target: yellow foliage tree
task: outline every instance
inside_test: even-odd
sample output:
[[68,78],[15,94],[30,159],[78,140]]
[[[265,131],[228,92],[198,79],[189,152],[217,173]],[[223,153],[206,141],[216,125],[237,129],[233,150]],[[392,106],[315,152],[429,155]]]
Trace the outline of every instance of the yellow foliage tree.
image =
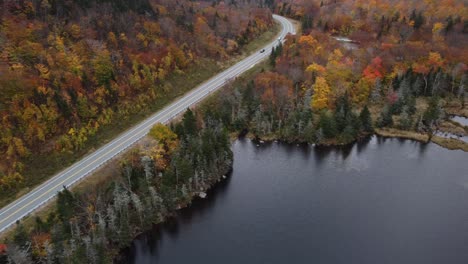
[[369,80],[365,78],[363,78],[359,80],[359,81],[351,91],[351,99],[352,97],[354,103],[360,104],[364,104],[366,102],[370,95],[372,88],[373,83]]
[[118,47],[118,41],[116,36],[114,32],[109,32],[107,36],[107,40],[109,45],[114,48]]
[[316,41],[311,35],[304,35],[299,38],[299,44],[303,46],[304,47],[310,48],[314,47],[317,43],[317,39]]
[[443,23],[438,22],[433,25],[432,33],[435,34],[440,34],[441,31],[444,27]]
[[329,56],[328,59],[325,76],[327,82],[333,89],[333,93],[336,95],[341,95],[348,91],[352,84],[353,76],[351,64],[346,60],[343,54],[339,49],[335,49]]
[[310,72],[315,73],[319,75],[321,75],[326,72],[326,71],[325,67],[322,66],[316,63],[314,63],[310,65],[306,68],[307,73],[308,72]]
[[170,128],[160,123],[159,123],[154,126],[150,129],[149,135],[155,139],[161,144],[163,145],[166,152],[170,152],[176,148],[178,143],[177,136]]
[[440,67],[442,67],[444,65],[444,61],[441,56],[440,53],[436,52],[430,52],[428,58],[428,64],[435,68]]
[[77,39],[81,37],[81,29],[79,25],[75,24],[73,24],[70,28],[70,34],[73,38]]
[[39,63],[40,64],[36,64],[35,67],[39,72],[39,74],[42,79],[49,80],[50,74],[49,70],[46,65]]
[[316,110],[320,110],[328,107],[330,100],[331,90],[325,78],[321,77],[317,77],[314,86],[313,84],[314,93],[312,97],[311,105],[312,109]]

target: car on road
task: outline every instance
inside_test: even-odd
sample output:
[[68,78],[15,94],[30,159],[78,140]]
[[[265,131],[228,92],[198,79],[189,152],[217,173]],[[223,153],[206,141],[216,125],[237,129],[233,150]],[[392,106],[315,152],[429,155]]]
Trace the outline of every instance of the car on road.
[[259,53],[264,53],[265,51],[265,49],[263,49],[259,51],[261,52]]

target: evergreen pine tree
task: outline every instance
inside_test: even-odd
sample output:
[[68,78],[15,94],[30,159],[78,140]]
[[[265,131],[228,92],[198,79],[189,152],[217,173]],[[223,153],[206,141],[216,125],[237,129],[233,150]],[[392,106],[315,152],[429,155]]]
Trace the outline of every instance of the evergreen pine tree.
[[336,136],[338,134],[335,119],[331,117],[329,113],[324,111],[320,116],[319,125],[323,133],[323,136],[326,138],[332,138]]
[[195,115],[191,109],[189,108],[187,108],[187,110],[184,114],[182,122],[185,135],[193,135],[197,134],[197,123]]
[[272,67],[275,67],[276,63],[276,50],[274,45],[272,48],[271,54],[269,56],[269,62]]
[[378,123],[379,127],[382,127],[393,126],[393,121],[391,108],[389,105],[385,105],[380,115]]
[[364,132],[368,133],[372,133],[374,130],[372,123],[372,119],[371,114],[369,110],[367,104],[362,110],[359,116],[359,117],[361,124],[361,128]]
[[23,224],[18,221],[17,224],[16,228],[14,232],[13,240],[15,244],[21,248],[25,247],[29,241],[29,237],[27,232]]
[[402,112],[400,116],[400,128],[404,130],[409,130],[411,129],[413,125],[413,121],[409,110],[408,106],[404,106]]
[[426,126],[430,127],[434,124],[438,122],[438,121],[442,116],[442,111],[439,105],[439,98],[437,97],[431,97],[428,108],[426,110],[423,115],[423,121]]
[[68,222],[68,220],[72,217],[74,212],[73,211],[75,207],[75,198],[73,194],[66,188],[64,186],[64,190],[58,193],[57,202],[56,206],[59,219],[63,222]]

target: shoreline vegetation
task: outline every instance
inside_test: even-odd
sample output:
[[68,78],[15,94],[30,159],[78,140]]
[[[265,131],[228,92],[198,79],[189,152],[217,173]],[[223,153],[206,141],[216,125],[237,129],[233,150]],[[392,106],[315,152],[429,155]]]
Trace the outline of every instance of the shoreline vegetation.
[[176,214],[176,211],[189,206],[195,197],[205,198],[207,191],[217,183],[227,178],[232,169],[233,154],[230,148],[231,143],[227,131],[220,120],[208,114],[203,116],[187,110],[180,120],[168,126],[157,124],[151,130],[148,136],[128,152],[105,168],[112,171],[103,178],[96,178],[94,182],[82,182],[72,190],[64,189],[58,196],[54,205],[41,214],[17,225],[11,234],[4,238],[9,259],[16,263],[43,262],[53,260],[62,263],[112,263],[123,248],[127,247],[136,236]]
[[[468,127],[449,119],[450,116],[467,117],[468,105],[462,106],[456,102],[446,103],[444,99],[428,97],[419,97],[414,100],[414,108],[412,116],[421,118],[418,125],[414,117],[409,126],[403,126],[404,121],[401,116],[392,114],[390,123],[381,125],[384,106],[380,101],[369,104],[367,115],[362,115],[364,108],[354,108],[347,94],[339,99],[335,109],[341,108],[342,115],[327,111],[312,112],[307,109],[307,102],[312,99],[306,98],[302,108],[296,105],[299,113],[295,113],[290,128],[285,124],[279,131],[271,128],[271,124],[266,125],[267,129],[259,131],[259,124],[268,120],[263,120],[258,110],[269,106],[261,103],[261,96],[253,95],[254,91],[262,90],[257,87],[258,77],[273,70],[272,65],[266,62],[231,83],[229,87],[211,97],[200,107],[202,112],[209,108],[222,118],[228,126],[231,133],[231,138],[244,135],[251,139],[255,139],[259,141],[282,141],[288,143],[312,143],[319,146],[340,146],[352,144],[359,140],[368,136],[375,135],[385,137],[409,139],[424,143],[432,142],[442,147],[452,150],[460,150],[468,152],[468,142],[455,138],[445,138],[437,135],[436,132],[448,133],[460,136],[468,136]],[[344,135],[346,131],[346,122],[353,123],[354,129],[350,129],[350,135]],[[424,115],[428,116],[432,112],[436,112],[434,117],[425,117],[432,120],[428,120],[428,125],[423,124]],[[308,124],[312,129],[307,131],[305,121],[301,119],[301,115],[305,116],[305,120],[313,123]],[[245,113],[250,109],[258,109],[255,113]],[[333,135],[327,137],[324,133],[331,133],[326,130],[332,130]],[[240,113],[244,120],[237,118],[235,113]],[[266,114],[277,111],[269,109]],[[243,109],[242,104],[246,105],[248,109]],[[301,132],[298,125],[303,127]],[[276,84],[268,83],[274,87]],[[253,98],[250,102],[248,98]],[[289,129],[297,131],[287,131]],[[340,120],[343,124],[339,125]]]
[[[374,135],[386,138],[397,138],[413,140],[423,143],[427,143],[431,142],[450,150],[460,150],[468,152],[468,143],[455,138],[446,138],[435,135],[430,136],[430,135],[414,131],[403,130],[395,128],[375,128],[373,133],[369,133],[360,135],[349,142],[337,142],[335,138],[328,141],[314,144],[318,146],[332,147],[353,144],[362,139]],[[297,143],[299,144],[308,142],[296,141],[291,141],[286,139],[282,139],[276,135],[269,135],[260,137],[254,134],[247,132],[244,136],[252,140],[270,142],[283,140],[281,141],[292,144]],[[456,110],[448,112],[450,115],[466,117]],[[457,124],[455,127],[461,129],[467,130],[468,127]],[[240,135],[234,132],[231,137],[233,139],[237,139]],[[443,132],[452,132],[450,130],[439,130]],[[453,123],[453,121],[448,120],[447,123]]]

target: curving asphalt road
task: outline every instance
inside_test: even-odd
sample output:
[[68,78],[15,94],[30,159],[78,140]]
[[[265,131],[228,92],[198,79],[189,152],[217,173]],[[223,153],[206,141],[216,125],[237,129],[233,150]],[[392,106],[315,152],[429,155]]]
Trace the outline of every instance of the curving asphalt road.
[[[63,171],[59,173],[49,180],[37,187],[27,194],[8,205],[0,210],[0,233],[13,225],[18,221],[50,200],[65,186],[69,187],[78,181],[82,179],[114,157],[127,149],[147,134],[152,126],[158,123],[166,123],[174,117],[205,98],[214,91],[219,89],[229,80],[238,76],[266,58],[271,52],[272,47],[278,45],[278,40],[276,39],[263,48],[264,52],[258,51],[239,62],[235,65],[210,79],[171,104],[134,127],[125,132],[110,142]],[[295,34],[295,29],[291,22],[285,18],[274,14],[272,17],[282,25],[282,30],[279,37],[284,41],[285,36],[289,34]]]

